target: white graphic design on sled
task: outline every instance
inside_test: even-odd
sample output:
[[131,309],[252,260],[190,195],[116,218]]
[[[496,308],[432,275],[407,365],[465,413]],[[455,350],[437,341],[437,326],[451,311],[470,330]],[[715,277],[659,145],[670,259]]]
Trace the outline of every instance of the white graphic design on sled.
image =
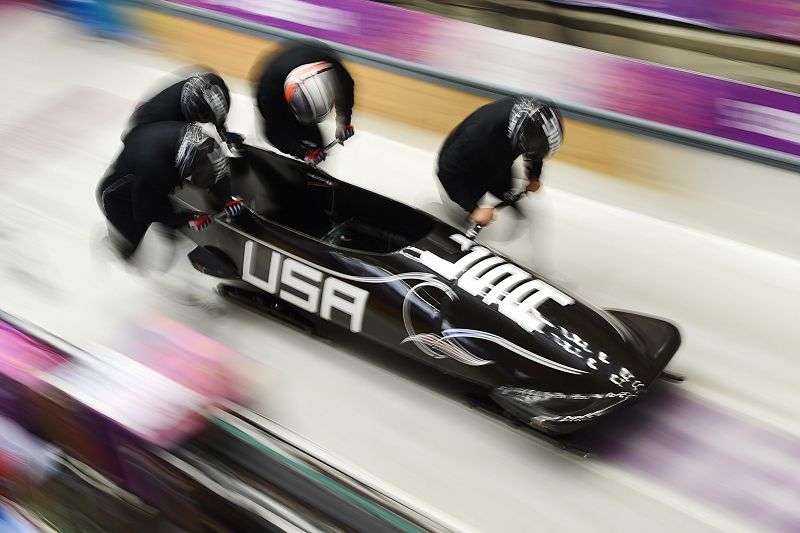
[[[334,277],[329,276],[307,264],[288,257],[281,250],[258,246],[252,241],[245,242],[242,280],[270,294],[276,294],[285,301],[311,313],[317,314],[330,321],[334,308],[349,317],[349,329],[356,333],[361,331],[367,302],[369,295],[368,291],[352,285]],[[258,266],[266,263],[266,269],[259,271]],[[261,261],[268,254],[268,261]]]
[[[403,319],[408,335],[402,342],[412,342],[424,353],[436,359],[450,358],[468,366],[480,366],[492,364],[496,361],[481,358],[471,352],[458,342],[458,338],[470,338],[487,340],[539,364],[567,373],[576,374],[583,374],[588,372],[550,360],[513,343],[502,337],[483,331],[468,329],[450,329],[437,333],[417,333],[414,329],[410,312],[411,301],[416,297],[423,304],[438,309],[420,297],[417,291],[426,287],[436,288],[444,292],[453,302],[458,299],[456,293],[445,283],[439,280],[425,280],[409,289],[404,299],[403,306]],[[415,249],[407,248],[403,250],[405,256],[420,262],[423,252]],[[528,278],[517,279],[522,282]],[[495,290],[496,286],[489,292]]]
[[541,280],[534,280],[530,274],[481,246],[471,246],[472,242],[462,234],[454,234],[449,237],[463,246],[469,246],[470,252],[454,263],[441,258],[429,251],[422,251],[418,259],[423,264],[449,280],[457,279],[458,286],[473,296],[483,295],[482,301],[488,305],[497,304],[499,312],[511,319],[528,332],[541,331],[545,325],[551,325],[537,310],[546,300],[552,300],[564,306],[573,304],[575,300]]

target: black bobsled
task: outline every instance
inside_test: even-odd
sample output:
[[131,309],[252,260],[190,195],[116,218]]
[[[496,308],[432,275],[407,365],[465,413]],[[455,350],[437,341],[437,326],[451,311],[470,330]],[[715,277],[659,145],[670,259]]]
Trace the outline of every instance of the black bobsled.
[[[189,256],[197,269],[227,280],[231,290],[268,310],[287,314],[293,323],[305,326],[324,319],[485,389],[489,397],[507,413],[535,429],[551,434],[568,433],[640,397],[661,373],[680,345],[680,333],[672,323],[634,313],[597,309],[500,254],[467,238],[464,232],[408,206],[339,180],[294,159],[250,146],[241,147],[242,157],[231,160],[233,192],[244,198],[250,208],[234,220],[218,214],[208,231],[189,234],[199,247]],[[188,186],[176,192],[175,203],[207,212],[212,209],[203,193]]]

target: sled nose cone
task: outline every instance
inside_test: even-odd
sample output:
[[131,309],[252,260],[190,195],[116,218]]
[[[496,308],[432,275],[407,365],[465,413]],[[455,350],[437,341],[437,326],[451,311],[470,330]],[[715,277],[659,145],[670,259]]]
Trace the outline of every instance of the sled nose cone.
[[641,350],[644,357],[642,363],[654,372],[654,377],[663,369],[676,352],[681,343],[681,333],[675,325],[662,319],[639,314],[615,310],[609,310],[608,312],[623,322],[640,341]]

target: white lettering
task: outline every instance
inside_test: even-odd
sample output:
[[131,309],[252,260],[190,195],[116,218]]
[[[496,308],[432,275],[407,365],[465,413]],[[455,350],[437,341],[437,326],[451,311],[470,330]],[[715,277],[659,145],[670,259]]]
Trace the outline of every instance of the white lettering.
[[282,289],[280,292],[280,298],[300,308],[313,313],[317,312],[319,303],[320,289],[316,286],[304,280],[297,276],[298,275],[317,283],[321,281],[323,276],[322,273],[300,262],[288,258],[284,260],[281,277],[281,285],[294,289],[302,295],[302,297]]
[[573,304],[575,300],[541,280],[534,280],[531,275],[520,268],[507,262],[504,258],[496,256],[483,246],[473,246],[473,242],[463,235],[454,233],[450,238],[470,251],[454,263],[446,260],[428,251],[423,251],[417,260],[450,281],[457,278],[457,286],[473,296],[484,294],[483,301],[486,305],[498,304],[499,312],[510,318],[528,332],[540,331],[548,322],[537,310],[546,300],[553,300],[563,306]]
[[[322,292],[321,306],[320,315],[327,320],[331,320],[331,311],[335,308],[347,314],[350,318],[350,330],[357,333],[361,331],[362,327],[366,301],[369,295],[368,291],[351,285],[333,277],[329,277],[325,281]],[[344,296],[350,299],[343,298]]]
[[484,282],[488,271],[499,264],[506,263],[503,258],[494,256],[483,260],[473,266],[458,278],[458,286],[473,295],[477,295],[481,290],[486,288],[491,285]]
[[423,251],[419,256],[418,261],[440,275],[447,279],[453,279],[453,272],[454,265],[450,262],[428,251]]
[[[332,312],[335,308],[350,317],[350,331],[360,332],[362,328],[369,292],[334,277],[326,277],[324,273],[311,265],[291,258],[284,257],[285,253],[267,246],[261,246],[252,241],[246,241],[244,249],[244,256],[242,280],[270,294],[277,294],[282,299],[308,312],[317,313],[326,320],[332,320]],[[267,272],[259,272],[257,265],[262,265],[265,251],[271,254]]]
[[470,253],[458,260],[453,266],[453,271],[449,279],[453,279],[469,268],[481,259],[491,255],[491,253],[488,249],[478,246],[471,249]]
[[534,280],[523,284],[512,291],[500,302],[499,311],[516,322],[524,329],[529,332],[540,331],[547,322],[537,310],[542,303],[549,299],[553,299],[562,306],[572,304],[574,300],[540,280]]
[[429,251],[424,251],[420,258],[421,262],[447,279],[451,280],[455,278],[464,271],[480,260],[492,254],[485,247],[476,246],[467,254],[455,263],[450,262],[437,256]]
[[249,283],[266,292],[273,294],[277,291],[282,256],[278,253],[274,251],[271,252],[270,264],[266,281],[258,277],[251,271],[255,262],[253,257],[254,247],[253,241],[248,241],[245,243],[242,280]]
[[454,234],[450,236],[451,240],[452,240],[460,244],[461,251],[466,251],[470,249],[475,245],[475,241],[469,238],[465,235],[458,234]]
[[[493,283],[494,286],[483,299],[485,303],[490,304],[499,303],[507,294],[510,289],[515,286],[530,278],[529,274],[515,265],[507,264],[493,270],[486,276],[487,286]],[[507,273],[509,275],[501,281],[497,282],[495,275],[500,276]]]

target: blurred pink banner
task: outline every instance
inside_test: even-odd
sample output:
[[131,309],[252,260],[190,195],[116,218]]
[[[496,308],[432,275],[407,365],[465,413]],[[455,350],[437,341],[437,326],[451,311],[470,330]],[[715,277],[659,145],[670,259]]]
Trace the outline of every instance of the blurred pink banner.
[[449,77],[476,82],[499,91],[546,96],[564,104],[570,103],[742,143],[800,158],[800,99],[797,95],[633,60],[446,18],[424,14],[364,0],[179,0],[171,3],[190,6],[248,21],[326,40],[412,63]]
[[38,340],[26,334],[0,319],[0,373],[18,382],[28,385],[41,381],[37,378],[38,373],[46,371],[66,363],[67,359],[52,348]]
[[76,359],[72,364],[58,368],[43,377],[49,384],[102,416],[114,425],[158,446],[169,447],[195,434],[207,425],[206,417],[210,408],[220,406],[226,400],[238,401],[242,393],[235,382],[233,364],[239,354],[175,321],[158,317],[134,328],[111,347],[99,345],[87,350],[87,355]]
[[0,416],[5,416],[29,429],[35,425],[31,412],[29,391],[41,391],[47,386],[42,377],[43,373],[67,364],[68,360],[65,356],[39,340],[23,332],[0,316]]
[[[219,406],[228,401],[242,401],[243,391],[236,379],[234,365],[241,360],[239,354],[219,343],[167,318],[156,317],[136,327],[116,342],[114,348],[99,345],[87,351],[64,354],[25,332],[18,326],[6,321],[0,315],[0,414],[24,424],[33,423],[29,403],[32,397],[52,386],[103,417],[114,426],[160,446],[169,446],[191,436],[207,425],[206,416],[209,408]],[[50,420],[45,416],[40,423]]]
[[683,22],[741,33],[746,33],[789,40],[800,41],[800,3],[796,0],[701,0],[614,0],[610,1],[596,0],[548,0],[557,3],[579,6],[610,9]]

